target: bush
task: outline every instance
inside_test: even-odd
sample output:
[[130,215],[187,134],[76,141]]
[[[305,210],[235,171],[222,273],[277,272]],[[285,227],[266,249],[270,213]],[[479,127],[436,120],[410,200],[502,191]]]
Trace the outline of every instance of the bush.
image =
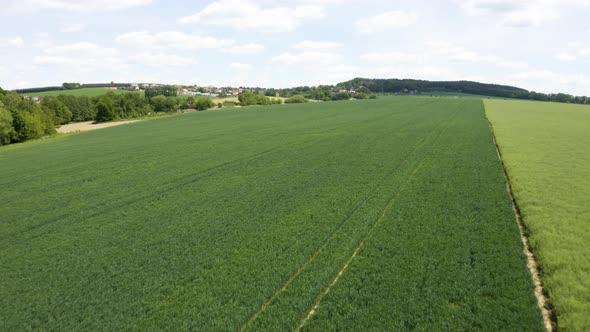
[[337,100],[348,100],[352,97],[351,96],[349,93],[345,92],[340,92],[342,93],[337,93],[332,96],[331,99],[332,100],[336,101]]
[[268,105],[272,104],[270,98],[247,91],[246,92],[240,93],[238,96],[239,101],[242,106],[259,105]]
[[152,98],[151,98],[150,102],[153,107],[155,112],[163,112],[170,113],[176,111],[176,102],[174,98],[175,97],[168,97],[161,95],[159,95]]
[[195,109],[199,110],[200,111],[205,110],[211,108],[215,106],[215,103],[211,100],[213,99],[206,97],[208,98],[201,98],[196,101],[195,105]]
[[305,103],[309,101],[303,96],[301,95],[294,95],[285,100],[286,105],[287,104],[298,103]]

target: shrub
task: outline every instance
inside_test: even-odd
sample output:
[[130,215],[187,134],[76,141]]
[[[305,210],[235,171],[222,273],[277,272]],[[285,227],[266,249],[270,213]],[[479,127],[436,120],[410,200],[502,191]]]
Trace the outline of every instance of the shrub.
[[258,105],[268,105],[272,104],[270,98],[247,91],[245,92],[241,93],[237,96],[242,106]]
[[161,95],[159,95],[152,98],[151,98],[150,102],[151,104],[154,108],[155,112],[163,112],[170,113],[175,111],[176,109],[176,102],[173,97],[168,97]]
[[309,101],[303,96],[301,95],[294,95],[285,100],[285,103],[289,104],[294,103],[305,103]]
[[215,106],[215,103],[211,100],[213,99],[206,97],[208,98],[201,98],[196,101],[195,105],[195,109],[200,111],[208,109]]

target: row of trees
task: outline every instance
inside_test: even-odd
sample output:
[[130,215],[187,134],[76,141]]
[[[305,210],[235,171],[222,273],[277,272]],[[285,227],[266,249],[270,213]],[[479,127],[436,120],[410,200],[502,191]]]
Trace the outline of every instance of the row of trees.
[[59,109],[57,113],[48,108],[54,105],[39,104],[14,93],[5,91],[0,88],[0,145],[4,145],[17,142],[22,142],[30,139],[37,138],[55,133],[55,125],[67,121],[71,114],[63,109]]
[[170,96],[159,95],[149,99],[138,93],[132,93],[116,94],[111,92],[97,97],[62,95],[45,97],[38,103],[17,93],[4,91],[0,87],[0,145],[26,141],[55,133],[58,126],[71,122],[90,121],[102,122],[120,119],[126,119],[147,116],[159,112],[171,113],[181,109],[189,109],[204,110],[216,106],[210,98],[201,98],[191,97],[185,98]]
[[44,92],[55,91],[69,90],[85,88],[89,88],[110,87],[124,88],[128,89],[132,87],[130,83],[117,83],[113,82],[107,83],[90,83],[82,84],[75,82],[65,82],[60,86],[51,86],[31,88],[23,89],[18,89],[14,91],[20,94],[27,94]]
[[401,93],[409,91],[426,92],[431,92],[438,91],[464,93],[487,96],[544,101],[584,104],[590,104],[590,97],[580,96],[575,96],[563,93],[549,94],[540,93],[510,86],[483,83],[468,81],[434,81],[403,79],[375,79],[355,78],[355,79],[337,84],[336,87],[348,90],[353,89],[359,92],[388,93]]
[[145,88],[145,97],[148,99],[161,95],[170,97],[175,96],[177,96],[177,89],[175,86],[171,86],[167,85],[168,86],[151,87]]

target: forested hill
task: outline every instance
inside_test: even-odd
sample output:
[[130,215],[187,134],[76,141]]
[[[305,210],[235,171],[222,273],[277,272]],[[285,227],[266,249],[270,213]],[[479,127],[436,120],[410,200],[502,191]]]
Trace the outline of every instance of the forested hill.
[[552,94],[539,93],[511,86],[483,83],[468,81],[433,81],[409,79],[378,79],[356,78],[355,79],[337,84],[336,86],[348,90],[352,89],[357,90],[365,88],[367,92],[380,93],[405,93],[415,91],[420,93],[438,91],[462,93],[498,97],[563,102],[586,104],[590,103],[590,97],[580,97],[562,93]]

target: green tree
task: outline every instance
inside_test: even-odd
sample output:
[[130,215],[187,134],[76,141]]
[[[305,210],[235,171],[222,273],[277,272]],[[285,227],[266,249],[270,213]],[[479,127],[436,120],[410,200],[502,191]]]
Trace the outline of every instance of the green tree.
[[56,124],[61,125],[66,124],[70,122],[72,118],[72,113],[66,105],[57,97],[51,96],[47,96],[42,99],[41,103],[42,107],[47,109],[54,115]]
[[10,111],[0,108],[0,145],[5,145],[10,143],[15,133],[13,126],[13,118]]
[[95,106],[95,111],[96,115],[95,120],[97,122],[101,122],[112,121],[115,117],[115,113],[113,101],[107,97],[101,97]]
[[30,139],[34,139],[43,136],[44,130],[42,122],[40,118],[37,114],[33,114],[25,111],[25,112],[12,109],[11,113],[13,120],[13,126],[15,133],[13,141],[16,142],[23,142]]
[[77,89],[81,88],[81,87],[80,83],[71,82],[73,83],[64,82],[62,85],[63,88],[69,90],[73,89]]

